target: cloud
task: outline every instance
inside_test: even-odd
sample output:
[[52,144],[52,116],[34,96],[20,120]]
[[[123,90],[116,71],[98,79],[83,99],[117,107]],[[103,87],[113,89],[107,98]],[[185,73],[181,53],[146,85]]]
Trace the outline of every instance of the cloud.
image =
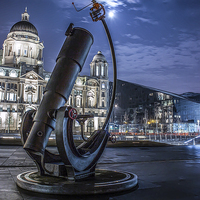
[[[100,3],[104,5],[105,6],[114,7],[123,6],[125,5],[124,1],[112,0],[106,0],[108,1],[103,0],[99,0],[98,3]],[[52,0],[55,4],[63,8],[67,8],[72,7],[72,3],[71,1],[61,0]],[[79,9],[84,7],[90,4],[91,2],[91,0],[81,0],[83,1],[74,0],[74,3],[77,8],[79,8]],[[132,1],[134,0],[129,0],[127,1],[134,2],[139,0]]]
[[[81,21],[81,22],[86,23],[90,23],[91,21],[92,20],[88,17],[83,17]],[[90,20],[89,21],[89,19],[90,19]]]
[[140,0],[127,0],[128,3],[132,3],[135,4],[136,3],[140,3]]
[[111,7],[109,6],[113,7],[116,7],[125,5],[123,1],[113,0],[106,0],[108,1],[100,0],[102,1],[98,1],[104,4],[105,5]]
[[63,33],[64,31],[64,30],[57,28],[52,30],[55,31],[53,32],[60,34],[58,33]]
[[140,17],[135,17],[135,19],[141,21],[142,22],[149,23],[155,25],[159,24],[158,23],[158,22],[153,20]]
[[141,39],[138,35],[126,34],[123,36],[133,39],[137,40],[135,39]]
[[0,28],[0,34],[4,34],[4,33],[8,34],[11,28],[16,22],[9,22],[4,25],[1,25]]
[[[199,83],[200,77],[200,71],[199,67],[200,61],[200,54],[199,50],[200,46],[200,40],[194,42],[193,37],[185,41],[183,40],[179,41],[179,45],[175,47],[169,46],[161,46],[161,47],[139,44],[130,43],[120,44],[115,44],[118,69],[118,78],[126,81],[133,82],[153,87],[160,89],[169,90],[168,88],[172,88],[171,92],[180,93],[186,91],[190,91],[193,89],[188,87],[188,82],[193,82],[195,87]],[[180,87],[183,83],[184,88]],[[175,90],[177,85],[179,89]]]

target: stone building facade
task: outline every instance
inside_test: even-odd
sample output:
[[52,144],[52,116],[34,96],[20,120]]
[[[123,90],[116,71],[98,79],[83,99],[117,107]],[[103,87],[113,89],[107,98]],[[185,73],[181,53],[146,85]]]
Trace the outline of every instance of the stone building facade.
[[[43,65],[43,52],[44,44],[40,40],[37,29],[33,24],[29,22],[29,15],[26,8],[21,20],[12,26],[8,35],[3,44],[3,48],[0,52],[0,128],[0,132],[7,133],[18,132],[19,130],[23,113],[30,109],[37,109],[41,100],[47,83],[50,77],[51,73],[44,70]],[[108,64],[103,54],[99,51],[94,57],[90,66],[90,76],[78,76],[69,98],[67,104],[77,109],[79,114],[93,114],[95,118],[86,121],[84,129],[85,132],[91,132],[101,127],[105,120],[108,108],[108,92],[109,88],[108,71]],[[80,131],[80,126],[77,121],[75,123],[74,131],[78,134]]]

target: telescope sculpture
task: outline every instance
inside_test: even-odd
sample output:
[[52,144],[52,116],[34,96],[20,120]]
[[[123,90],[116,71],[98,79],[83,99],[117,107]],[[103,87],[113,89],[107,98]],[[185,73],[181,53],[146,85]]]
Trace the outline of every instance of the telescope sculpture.
[[[73,87],[79,72],[81,71],[92,44],[93,44],[93,37],[91,33],[82,28],[75,28],[70,24],[65,34],[67,37],[63,45],[57,58],[55,67],[44,91],[43,98],[37,111],[33,110],[28,111],[24,114],[20,131],[23,145],[27,153],[36,164],[38,171],[30,172],[25,172],[17,176],[17,185],[22,188],[30,191],[51,194],[87,194],[106,193],[131,189],[137,185],[137,176],[130,173],[96,169],[97,162],[102,154],[106,146],[108,140],[114,140],[107,130],[107,126],[110,115],[112,111],[112,106],[109,111],[102,129],[95,131],[88,140],[83,139],[83,143],[78,146],[75,145],[73,137],[73,121],[76,120],[80,123],[82,128],[84,122],[92,115],[77,115],[77,111],[73,108],[69,106],[65,106]],[[104,19],[105,11],[102,5],[93,1],[93,6],[91,16],[94,22],[97,19],[102,21],[109,40],[114,66],[114,84],[111,105],[113,104],[115,96],[116,80],[116,64],[114,50],[110,35]],[[52,153],[46,149],[49,138],[53,131],[56,137],[56,143],[58,154]],[[83,137],[83,131],[81,133]]]

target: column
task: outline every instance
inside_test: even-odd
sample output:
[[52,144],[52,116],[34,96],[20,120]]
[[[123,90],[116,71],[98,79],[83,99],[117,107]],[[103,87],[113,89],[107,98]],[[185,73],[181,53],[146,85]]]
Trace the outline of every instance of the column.
[[9,83],[5,82],[5,88],[4,97],[4,101],[7,101],[7,84]]
[[41,94],[40,96],[41,92],[41,87],[38,83],[37,92],[37,101],[35,102],[39,103],[41,98]]

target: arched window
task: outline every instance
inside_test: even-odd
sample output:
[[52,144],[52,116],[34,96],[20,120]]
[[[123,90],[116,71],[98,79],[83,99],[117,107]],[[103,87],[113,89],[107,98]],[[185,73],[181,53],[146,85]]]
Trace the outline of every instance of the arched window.
[[88,100],[88,107],[94,107],[94,98],[93,97],[89,97]]
[[27,101],[28,103],[32,103],[32,93],[28,93],[27,96]]
[[7,100],[10,101],[16,101],[16,94],[13,92],[8,92],[7,95]]
[[77,107],[81,107],[81,99],[78,95],[76,98],[76,105]]
[[10,77],[17,77],[18,75],[16,71],[17,70],[11,70],[9,74]]

